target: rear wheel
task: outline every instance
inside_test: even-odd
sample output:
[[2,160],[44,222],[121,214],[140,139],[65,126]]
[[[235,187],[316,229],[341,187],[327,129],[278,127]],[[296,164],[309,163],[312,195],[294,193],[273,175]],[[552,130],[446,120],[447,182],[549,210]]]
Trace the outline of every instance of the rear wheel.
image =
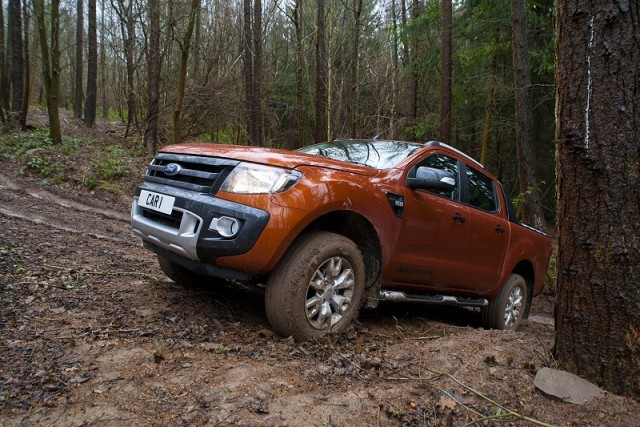
[[527,284],[523,277],[517,274],[511,274],[498,296],[490,301],[488,306],[483,308],[482,314],[484,326],[489,329],[514,330],[520,325],[525,315],[528,302],[528,289]]
[[265,303],[267,316],[274,330],[282,336],[292,336],[298,340],[305,340],[329,333],[343,332],[358,315],[361,304],[364,287],[364,264],[361,253],[355,243],[341,235],[328,232],[314,232],[303,236],[292,246],[268,279],[265,297]]
[[158,255],[158,263],[165,275],[175,282],[184,286],[195,287],[206,283],[210,280],[207,276],[193,272],[163,257]]

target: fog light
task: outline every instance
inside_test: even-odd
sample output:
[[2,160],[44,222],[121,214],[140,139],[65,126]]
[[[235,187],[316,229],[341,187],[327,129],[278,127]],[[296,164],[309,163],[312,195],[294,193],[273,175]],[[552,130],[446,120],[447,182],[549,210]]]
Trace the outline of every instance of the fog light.
[[209,229],[215,231],[223,237],[227,238],[234,237],[238,232],[240,228],[240,224],[238,220],[234,218],[225,216],[221,217],[212,219]]

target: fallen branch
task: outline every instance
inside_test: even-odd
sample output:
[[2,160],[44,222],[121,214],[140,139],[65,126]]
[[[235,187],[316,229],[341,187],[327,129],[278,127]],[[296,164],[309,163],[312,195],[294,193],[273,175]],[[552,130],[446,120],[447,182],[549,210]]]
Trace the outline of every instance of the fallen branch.
[[[447,373],[443,373],[418,365],[420,368],[437,375],[446,376],[465,389],[473,393],[477,396],[490,403],[506,413],[508,415],[501,415],[498,417],[502,418],[505,416],[512,416],[540,426],[549,427],[555,427],[552,425],[524,415],[514,411],[493,400],[480,392],[464,384],[452,375]],[[470,424],[474,424],[478,421],[475,421]]]

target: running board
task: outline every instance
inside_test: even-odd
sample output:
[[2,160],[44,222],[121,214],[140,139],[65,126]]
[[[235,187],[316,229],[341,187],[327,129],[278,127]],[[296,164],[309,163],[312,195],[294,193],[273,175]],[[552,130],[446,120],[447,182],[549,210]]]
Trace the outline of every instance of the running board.
[[397,291],[388,291],[384,290],[379,293],[379,300],[398,302],[410,302],[428,304],[451,305],[460,306],[483,307],[488,306],[488,300],[483,298],[468,298],[455,296],[441,295],[410,295]]

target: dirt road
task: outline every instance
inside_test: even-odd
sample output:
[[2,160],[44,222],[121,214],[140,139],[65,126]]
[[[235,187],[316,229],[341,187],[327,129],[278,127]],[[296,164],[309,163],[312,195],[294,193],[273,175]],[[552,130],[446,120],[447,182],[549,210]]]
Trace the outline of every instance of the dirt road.
[[[481,330],[479,315],[469,310],[408,305],[386,305],[364,314],[348,334],[303,344],[273,335],[267,323],[261,296],[230,284],[215,282],[196,288],[184,288],[163,277],[154,258],[129,231],[127,200],[79,200],[45,190],[14,175],[0,175],[0,425],[266,425],[459,425],[486,420],[489,425],[510,419],[513,424],[530,424],[536,421],[562,425],[640,425],[640,403],[611,395],[579,407],[548,399],[532,386],[536,369],[554,364],[549,352],[553,337],[549,299],[544,297],[534,302],[534,318],[517,333]],[[513,416],[500,406],[518,414]]]

